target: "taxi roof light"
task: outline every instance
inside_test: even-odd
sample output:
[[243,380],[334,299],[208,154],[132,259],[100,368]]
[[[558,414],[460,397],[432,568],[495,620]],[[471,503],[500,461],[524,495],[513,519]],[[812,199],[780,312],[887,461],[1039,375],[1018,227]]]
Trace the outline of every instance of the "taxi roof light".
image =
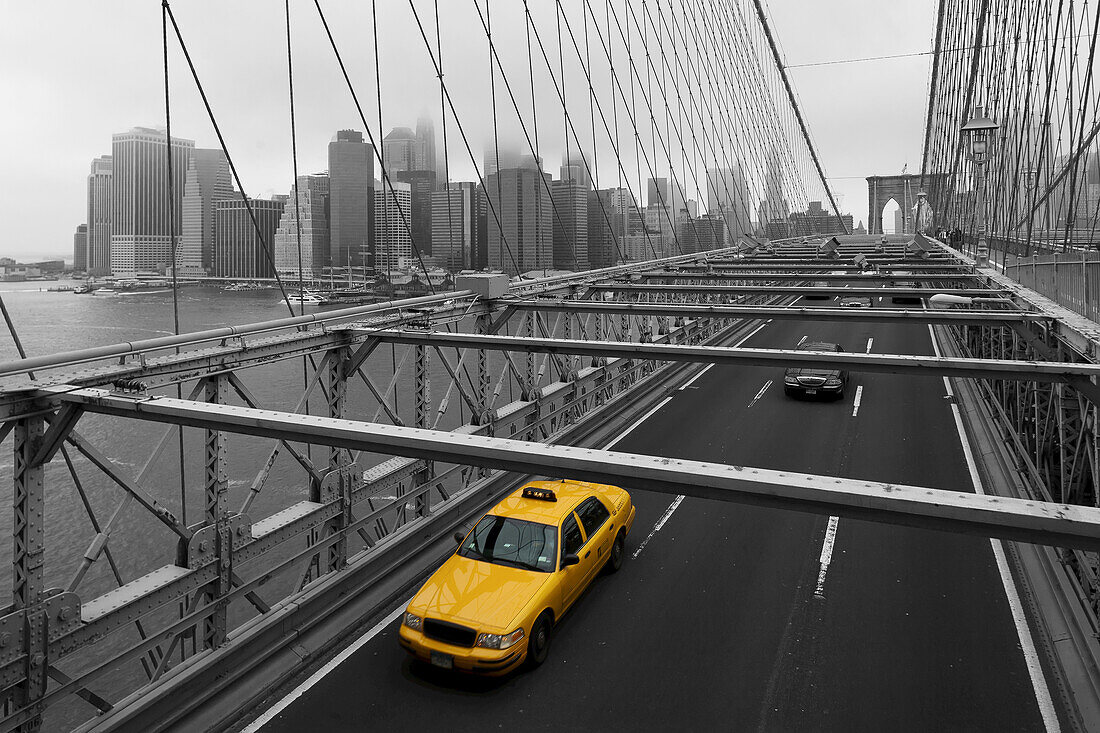
[[553,490],[549,489],[530,487],[525,487],[522,492],[522,498],[553,502],[557,501],[556,495]]

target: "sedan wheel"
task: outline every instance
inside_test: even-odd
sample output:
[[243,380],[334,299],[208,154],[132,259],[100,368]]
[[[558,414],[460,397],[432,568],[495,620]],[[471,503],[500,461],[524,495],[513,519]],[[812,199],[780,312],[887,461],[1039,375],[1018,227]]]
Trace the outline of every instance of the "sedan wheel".
[[534,623],[528,645],[527,660],[529,666],[536,667],[542,664],[547,658],[552,636],[552,623],[548,614],[544,612]]
[[620,530],[612,546],[610,559],[608,563],[608,572],[613,573],[619,570],[622,566],[625,555],[625,535],[624,531]]

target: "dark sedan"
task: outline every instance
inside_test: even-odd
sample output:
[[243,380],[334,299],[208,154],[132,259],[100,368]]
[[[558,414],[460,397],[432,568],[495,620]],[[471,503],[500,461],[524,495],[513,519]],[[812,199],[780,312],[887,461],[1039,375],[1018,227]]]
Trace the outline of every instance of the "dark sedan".
[[[849,376],[847,370],[816,367],[797,368],[793,367],[786,370],[784,380],[784,393],[789,396],[830,396],[842,400]],[[838,353],[845,351],[839,344],[825,342],[807,341],[798,345],[797,350]]]

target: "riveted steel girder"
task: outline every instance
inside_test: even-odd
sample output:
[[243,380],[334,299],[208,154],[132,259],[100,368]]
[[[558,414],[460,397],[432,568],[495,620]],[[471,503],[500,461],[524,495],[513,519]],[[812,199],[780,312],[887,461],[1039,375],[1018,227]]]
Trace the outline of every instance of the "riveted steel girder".
[[61,401],[83,404],[87,411],[276,438],[293,439],[327,445],[530,473],[570,477],[618,484],[665,493],[798,510],[1059,546],[1100,550],[1100,509],[901,485],[587,449],[369,423],[159,397],[140,399],[118,397],[102,389],[82,389],[56,394]]

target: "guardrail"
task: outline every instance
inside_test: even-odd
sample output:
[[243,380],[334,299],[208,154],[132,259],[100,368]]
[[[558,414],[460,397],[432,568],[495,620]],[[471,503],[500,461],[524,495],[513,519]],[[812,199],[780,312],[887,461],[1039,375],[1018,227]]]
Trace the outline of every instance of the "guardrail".
[[1009,257],[1004,266],[1004,273],[1026,287],[1091,320],[1100,322],[1100,252],[1090,251],[1068,254],[1056,254],[1026,257]]

